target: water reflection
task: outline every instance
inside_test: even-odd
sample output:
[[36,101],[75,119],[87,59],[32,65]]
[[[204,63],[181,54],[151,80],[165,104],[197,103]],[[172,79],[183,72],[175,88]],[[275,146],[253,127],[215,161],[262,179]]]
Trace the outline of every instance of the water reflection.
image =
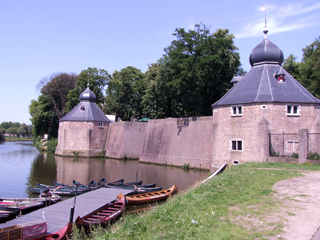
[[73,179],[84,184],[88,184],[92,180],[98,181],[104,177],[110,182],[124,178],[126,182],[130,182],[142,179],[144,183],[157,183],[157,185],[167,189],[174,184],[178,185],[180,190],[188,188],[196,182],[204,179],[208,176],[208,172],[204,171],[195,171],[193,170],[185,171],[179,168],[173,168],[141,163],[137,160],[131,161],[111,159],[91,158],[71,158],[55,156],[54,154],[48,154],[40,152],[33,146],[32,142],[6,142],[0,145],[0,197],[24,197],[31,196],[29,193],[29,186],[36,186],[36,183],[43,183],[49,185],[53,185],[53,181],[62,182],[68,184],[72,184]]
[[169,188],[174,184],[179,185],[180,190],[192,185],[197,181],[204,179],[208,174],[207,172],[190,170],[189,171],[185,171],[179,168],[173,168],[141,163],[138,161],[129,161],[112,159],[82,158],[69,158],[56,156],[57,172],[57,181],[60,182],[71,184],[73,179],[85,184],[89,183],[92,180],[98,181],[104,177],[110,182],[124,178],[126,182],[130,182],[138,180],[143,180],[144,183],[157,183],[157,186],[160,186],[164,188]]

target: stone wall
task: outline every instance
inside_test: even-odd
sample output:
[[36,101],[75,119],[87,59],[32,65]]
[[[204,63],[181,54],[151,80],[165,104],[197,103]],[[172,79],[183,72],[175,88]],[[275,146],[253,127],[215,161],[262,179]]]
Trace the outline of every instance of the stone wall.
[[164,164],[176,166],[182,166],[187,163],[192,168],[210,169],[211,165],[213,140],[212,137],[212,117],[191,117],[189,118],[172,118],[157,120],[149,120],[146,135],[140,158],[140,162],[145,162],[159,164]]
[[139,159],[145,137],[146,127],[147,129],[148,122],[115,122],[110,124],[110,129],[108,133],[105,149],[106,149],[106,156],[113,158],[122,158]]
[[109,126],[109,123],[104,123],[104,127],[99,127],[97,122],[79,122],[67,121],[63,121],[59,123],[58,140],[58,144],[56,148],[55,154],[63,156],[73,156],[77,155],[81,157],[95,157],[102,156],[104,150],[106,138]]
[[[277,146],[277,141],[272,142],[276,152],[284,153],[284,155],[291,155],[293,151],[290,147],[291,142],[295,142],[299,144],[299,129],[315,130],[319,124],[317,119],[319,119],[320,111],[313,106],[300,105],[299,115],[293,116],[287,116],[287,105],[283,104],[255,104],[251,105],[242,105],[242,116],[232,116],[231,106],[225,107],[221,107],[213,109],[213,142],[215,143],[213,147],[213,167],[217,167],[226,162],[234,162],[241,163],[249,161],[266,161],[269,155],[269,131],[271,134],[284,133],[293,133],[290,135],[287,134],[283,144],[282,136],[279,135],[278,143],[282,145]],[[238,141],[242,141],[242,151],[232,150],[232,140]]]

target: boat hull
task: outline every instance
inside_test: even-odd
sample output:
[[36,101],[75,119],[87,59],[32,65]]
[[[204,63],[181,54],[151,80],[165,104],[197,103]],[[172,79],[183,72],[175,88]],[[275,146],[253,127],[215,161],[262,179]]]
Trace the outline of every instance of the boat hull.
[[90,213],[83,217],[78,216],[75,222],[78,228],[84,227],[83,228],[87,230],[85,231],[90,231],[90,226],[96,226],[100,225],[105,227],[108,226],[118,219],[122,214],[125,209],[125,196],[122,194],[120,194],[117,199],[119,199],[117,201],[108,205],[102,207]]
[[152,192],[144,193],[140,194],[128,195],[126,197],[126,204],[129,205],[136,205],[150,203],[158,201],[166,200],[169,196],[174,194],[177,193],[178,189],[179,188],[175,185],[174,184],[171,188],[164,190]]

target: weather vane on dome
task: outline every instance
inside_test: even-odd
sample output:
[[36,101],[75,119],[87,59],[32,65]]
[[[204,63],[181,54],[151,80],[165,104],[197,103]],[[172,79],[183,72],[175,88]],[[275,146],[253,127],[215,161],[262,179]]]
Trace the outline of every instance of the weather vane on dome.
[[260,11],[265,11],[265,28],[263,32],[265,35],[265,39],[267,36],[268,31],[267,28],[266,11],[272,8],[268,7],[270,8],[268,8],[265,6],[261,7],[260,6]]

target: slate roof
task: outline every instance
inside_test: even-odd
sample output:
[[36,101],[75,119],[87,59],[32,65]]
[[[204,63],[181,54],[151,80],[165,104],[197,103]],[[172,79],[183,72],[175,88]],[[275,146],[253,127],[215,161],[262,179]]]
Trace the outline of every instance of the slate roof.
[[70,111],[67,115],[63,117],[60,121],[81,121],[100,122],[110,122],[110,121],[105,115],[100,108],[96,105],[95,101],[96,99],[96,95],[90,90],[88,85],[86,90],[80,94],[79,99],[80,99],[80,103]]
[[[283,53],[279,48],[265,37],[265,39],[254,48],[250,56],[250,63],[252,66],[251,70],[243,77],[219,100],[212,105],[212,109],[217,106],[242,104],[251,103],[293,103],[320,104],[320,100],[315,97],[309,92],[285,70],[281,66],[283,59]],[[285,74],[285,81],[278,81],[276,75],[280,74]]]

